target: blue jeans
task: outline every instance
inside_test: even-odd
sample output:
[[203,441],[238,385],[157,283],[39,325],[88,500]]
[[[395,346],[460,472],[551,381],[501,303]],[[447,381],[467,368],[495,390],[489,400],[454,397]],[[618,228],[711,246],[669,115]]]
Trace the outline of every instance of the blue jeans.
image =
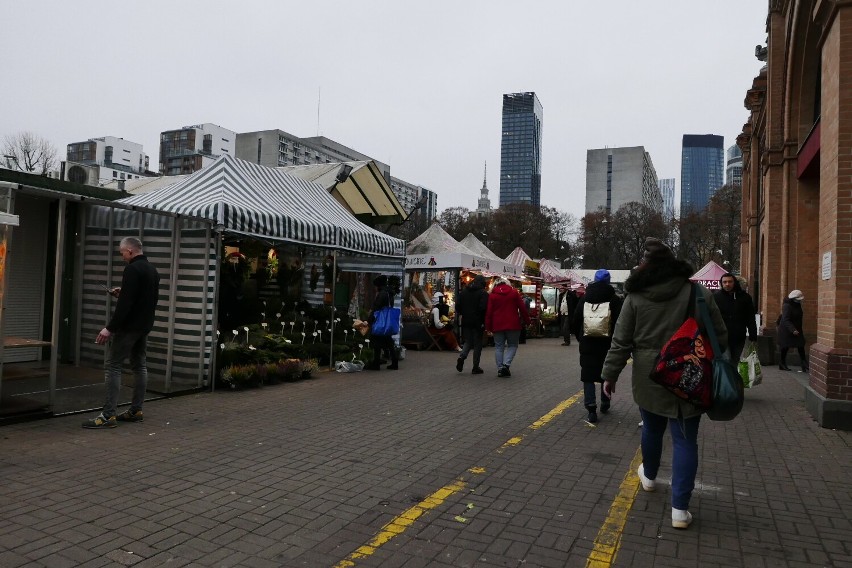
[[473,367],[477,369],[480,365],[481,354],[483,346],[483,332],[481,328],[476,328],[462,327],[461,329],[464,344],[458,358],[465,360],[470,352],[473,351]]
[[663,438],[667,425],[670,427],[673,449],[672,468],[672,508],[686,511],[694,488],[698,465],[698,453],[697,438],[700,419],[700,415],[692,418],[667,418],[640,408],[643,423],[641,444],[644,473],[650,479],[656,479],[659,469],[663,444]]
[[[584,388],[584,405],[587,410],[596,410],[597,408],[596,394],[597,384],[596,382],[583,382]],[[610,405],[610,399],[606,397],[603,391],[603,385],[602,382],[600,387],[601,393],[601,409],[608,409]]]
[[511,364],[517,351],[521,332],[518,330],[510,330],[508,331],[497,331],[493,332],[493,336],[495,344],[495,359],[498,369],[504,366],[509,367]]
[[116,415],[124,360],[128,358],[135,378],[131,408],[131,412],[141,411],[144,400],[147,382],[146,352],[148,332],[116,332],[112,336],[105,368],[106,401],[102,411],[103,416],[108,418]]

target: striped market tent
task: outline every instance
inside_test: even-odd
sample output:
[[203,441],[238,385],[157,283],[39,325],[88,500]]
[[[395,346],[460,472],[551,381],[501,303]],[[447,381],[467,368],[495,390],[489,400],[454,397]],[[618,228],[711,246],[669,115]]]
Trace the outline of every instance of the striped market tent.
[[165,188],[123,199],[122,203],[185,215],[209,219],[227,233],[242,235],[271,242],[284,242],[375,256],[404,258],[404,242],[368,227],[356,219],[320,185],[293,176],[276,169],[254,164],[225,154],[209,166]]

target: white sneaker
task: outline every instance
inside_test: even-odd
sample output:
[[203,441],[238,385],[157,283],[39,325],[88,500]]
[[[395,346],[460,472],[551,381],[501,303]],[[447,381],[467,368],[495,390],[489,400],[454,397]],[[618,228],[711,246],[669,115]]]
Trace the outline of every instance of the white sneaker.
[[637,473],[641,483],[643,490],[647,492],[651,492],[655,491],[656,487],[655,480],[652,480],[646,477],[644,473],[644,464],[640,464]]
[[691,513],[687,510],[681,510],[672,508],[672,528],[684,529],[688,528],[692,521],[692,517]]

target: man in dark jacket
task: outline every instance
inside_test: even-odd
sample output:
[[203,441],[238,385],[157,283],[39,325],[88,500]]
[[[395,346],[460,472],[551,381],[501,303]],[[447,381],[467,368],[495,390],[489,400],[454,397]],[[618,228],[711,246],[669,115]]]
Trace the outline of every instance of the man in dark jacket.
[[[155,312],[159,296],[159,275],[155,267],[149,263],[143,252],[141,240],[128,236],[120,242],[119,251],[127,265],[123,272],[121,287],[111,289],[107,292],[118,299],[112,318],[105,328],[100,331],[95,341],[98,345],[104,345],[111,339],[106,362],[106,401],[100,415],[83,423],[82,427],[91,429],[114,428],[118,421],[139,422],[143,420],[142,408],[147,382],[146,352],[148,335],[153,328]],[[121,381],[122,367],[125,359],[129,359],[135,378],[131,407],[120,415],[116,416]]]
[[[602,374],[603,364],[610,346],[617,319],[621,310],[622,300],[616,295],[615,290],[610,283],[611,277],[607,270],[601,269],[595,272],[594,282],[587,286],[585,295],[579,302],[574,312],[573,326],[579,345],[581,373],[580,378],[584,385],[584,406],[588,413],[588,421],[592,423],[597,422],[596,383],[603,383]],[[597,330],[592,323],[584,326],[584,313],[589,305],[589,312],[598,311],[605,316],[597,319],[601,321],[607,319],[604,330]],[[600,409],[603,414],[608,413],[610,406],[610,399],[601,389],[601,402]]]
[[747,329],[749,341],[756,341],[757,336],[754,305],[751,296],[743,290],[735,276],[730,273],[726,273],[720,279],[721,290],[714,292],[714,299],[724,319],[728,332],[728,338],[731,360],[735,365],[739,360],[745,344]]
[[[371,333],[370,337],[373,349],[373,361],[365,366],[366,370],[381,370],[381,356],[383,350],[388,351],[391,359],[391,364],[386,367],[387,370],[398,370],[398,355],[391,335],[384,336],[376,335]],[[371,327],[375,320],[374,313],[386,307],[393,307],[394,301],[394,294],[388,284],[388,278],[384,275],[380,275],[374,279],[373,283],[377,290],[369,320]]]
[[485,318],[488,302],[488,294],[486,290],[486,279],[481,275],[477,275],[470,284],[460,292],[456,304],[456,311],[459,317],[463,342],[463,348],[457,360],[456,367],[459,372],[463,371],[464,362],[471,350],[473,350],[473,363],[472,374],[481,374],[485,372],[480,367],[481,354],[483,345],[483,335]]

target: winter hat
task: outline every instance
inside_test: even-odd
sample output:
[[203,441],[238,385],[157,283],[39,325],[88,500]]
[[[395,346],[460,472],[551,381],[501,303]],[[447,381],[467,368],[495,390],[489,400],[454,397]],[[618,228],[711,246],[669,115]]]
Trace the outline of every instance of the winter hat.
[[383,275],[379,275],[373,280],[373,284],[377,287],[382,287],[387,285],[387,280],[388,282],[387,276]]
[[798,302],[801,302],[804,298],[804,296],[801,290],[795,289],[789,293],[788,298]]
[[440,298],[444,296],[445,295],[441,292],[437,292],[433,294],[432,298],[432,302],[433,304],[437,304],[440,302]]
[[674,260],[675,257],[670,248],[659,239],[652,237],[647,237],[645,243],[644,262],[657,262]]
[[594,277],[594,282],[600,282],[609,283],[611,278],[609,271],[605,269],[600,269],[595,272]]

